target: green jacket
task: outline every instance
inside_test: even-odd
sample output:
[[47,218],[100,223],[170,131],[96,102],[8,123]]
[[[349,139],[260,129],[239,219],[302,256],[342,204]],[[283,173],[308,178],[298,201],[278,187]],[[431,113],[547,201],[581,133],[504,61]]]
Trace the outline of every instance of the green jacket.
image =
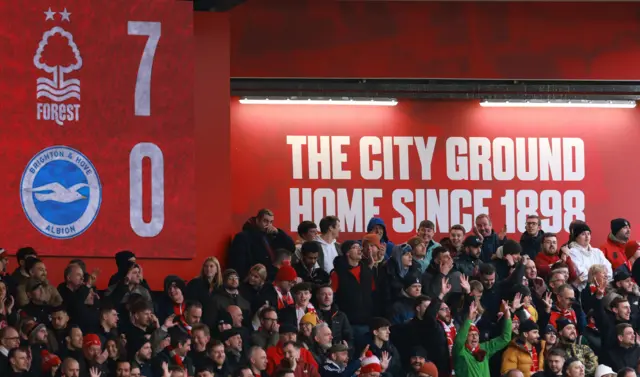
[[489,360],[493,355],[507,346],[511,340],[512,323],[511,319],[504,319],[504,325],[503,334],[499,337],[490,340],[479,345],[481,349],[487,352],[486,356],[482,362],[477,361],[471,353],[465,346],[469,330],[471,325],[471,321],[467,319],[462,326],[456,336],[452,352],[453,352],[454,368],[457,376],[474,377],[485,377],[490,376],[489,364]]

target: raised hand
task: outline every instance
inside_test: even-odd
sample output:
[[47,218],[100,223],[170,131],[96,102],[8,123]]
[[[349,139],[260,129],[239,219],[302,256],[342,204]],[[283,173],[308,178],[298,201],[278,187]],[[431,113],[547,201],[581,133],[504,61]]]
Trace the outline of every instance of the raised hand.
[[477,226],[473,226],[472,230],[473,230],[474,235],[478,237],[481,240],[479,241],[483,241],[483,237]]
[[162,362],[162,365],[161,365],[163,373],[162,377],[170,377],[170,375],[171,375],[169,371],[168,364],[167,362]]
[[473,322],[475,319],[477,315],[477,305],[474,299],[470,304],[469,309],[468,319]]
[[90,377],[100,377],[102,373],[101,372],[98,368],[94,367],[93,367],[89,369],[90,375]]
[[505,300],[502,300],[502,305],[504,308],[503,312],[502,312],[505,317],[510,318],[511,318],[511,313],[510,308],[508,304]]
[[166,318],[163,324],[164,327],[168,329],[173,327],[177,324],[174,321],[174,320],[176,316],[174,313]]
[[472,291],[471,290],[468,278],[467,276],[463,274],[463,275],[460,276],[460,285],[463,290],[468,294]]
[[443,297],[445,296],[451,291],[452,287],[450,283],[448,278],[443,278],[441,281],[441,294]]
[[550,313],[552,306],[552,296],[551,292],[547,292],[549,293],[546,293],[544,299],[542,300],[545,306],[545,311],[548,313]]
[[381,368],[384,373],[387,370],[390,363],[392,357],[391,357],[387,351],[383,351],[382,353],[382,357],[380,361]]
[[96,362],[99,364],[103,364],[107,359],[109,355],[107,350],[105,349],[101,354],[96,357]]
[[360,356],[360,360],[364,360],[362,359],[366,358],[366,354],[369,349],[369,345],[366,345],[362,352]]
[[523,306],[522,299],[522,294],[518,292],[519,293],[516,293],[513,301],[511,310],[514,312],[519,309]]
[[499,240],[504,240],[506,236],[507,232],[507,228],[506,224],[505,224],[500,231],[498,235]]

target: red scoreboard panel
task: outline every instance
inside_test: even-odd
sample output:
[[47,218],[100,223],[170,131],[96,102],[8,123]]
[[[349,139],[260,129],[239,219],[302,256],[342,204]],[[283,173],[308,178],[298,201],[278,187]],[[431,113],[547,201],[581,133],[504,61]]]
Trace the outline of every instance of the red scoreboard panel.
[[85,0],[0,1],[0,113],[1,117],[0,152],[0,217],[0,246],[12,251],[29,244],[45,255],[112,256],[117,250],[130,249],[142,257],[189,258],[195,254],[195,169],[193,99],[193,12],[191,2],[172,0]]

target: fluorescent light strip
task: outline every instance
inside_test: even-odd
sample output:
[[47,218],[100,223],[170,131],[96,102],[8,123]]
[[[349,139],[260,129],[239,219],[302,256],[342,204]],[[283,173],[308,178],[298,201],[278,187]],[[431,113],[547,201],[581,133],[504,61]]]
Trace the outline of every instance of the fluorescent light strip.
[[479,103],[483,107],[524,107],[571,108],[636,108],[636,101],[631,100],[625,101],[609,101],[587,100],[553,100],[549,101],[537,100],[484,100]]
[[399,102],[395,99],[389,98],[371,99],[331,98],[261,98],[243,98],[238,101],[242,104],[293,105],[343,105],[366,106],[396,106]]

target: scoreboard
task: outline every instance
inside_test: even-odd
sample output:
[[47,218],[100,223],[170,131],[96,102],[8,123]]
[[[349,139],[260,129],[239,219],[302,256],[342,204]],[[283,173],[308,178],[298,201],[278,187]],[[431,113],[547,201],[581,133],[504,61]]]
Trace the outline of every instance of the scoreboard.
[[195,254],[195,163],[193,86],[194,82],[193,5],[189,2],[173,0],[84,0],[0,1],[0,231],[0,246],[12,251],[24,246],[32,246],[44,255],[77,256],[110,256],[122,249],[133,250],[139,257],[190,258]]

